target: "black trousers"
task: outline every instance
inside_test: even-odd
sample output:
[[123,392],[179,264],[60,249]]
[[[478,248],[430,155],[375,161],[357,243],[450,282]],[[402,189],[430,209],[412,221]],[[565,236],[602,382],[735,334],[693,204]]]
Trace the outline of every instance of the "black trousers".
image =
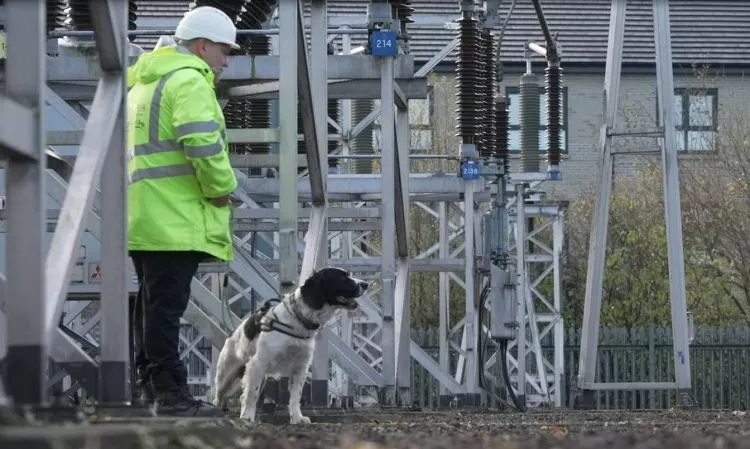
[[133,325],[132,332],[134,340],[135,366],[144,381],[151,376],[163,371],[169,372],[180,387],[187,385],[187,373],[179,355],[179,342],[180,320],[187,307],[190,296],[190,286],[199,264],[208,255],[198,252],[158,251],[131,251],[130,255],[133,261],[139,284],[139,289],[133,309]]

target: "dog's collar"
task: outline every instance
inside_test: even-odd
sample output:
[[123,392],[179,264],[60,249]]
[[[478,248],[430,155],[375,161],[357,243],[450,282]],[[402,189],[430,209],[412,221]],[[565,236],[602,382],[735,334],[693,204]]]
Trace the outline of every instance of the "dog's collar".
[[299,313],[298,307],[295,307],[296,303],[296,296],[292,293],[290,300],[290,304],[285,303],[286,308],[291,311],[297,320],[309,331],[315,331],[320,328],[320,324],[307,319]]
[[267,332],[276,331],[297,339],[310,339],[320,327],[320,325],[304,318],[294,306],[295,298],[293,295],[288,301],[280,301],[291,313],[294,317],[304,328],[301,333],[296,331],[301,331],[298,327],[283,322],[279,320],[275,313],[274,308],[270,308],[265,314],[261,320],[261,332]]

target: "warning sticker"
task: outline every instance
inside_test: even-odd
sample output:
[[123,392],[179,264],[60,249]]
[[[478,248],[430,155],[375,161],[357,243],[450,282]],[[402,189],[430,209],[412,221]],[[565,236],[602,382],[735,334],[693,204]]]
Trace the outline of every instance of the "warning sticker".
[[97,263],[90,263],[89,266],[89,283],[100,283],[101,281],[101,269],[99,264]]

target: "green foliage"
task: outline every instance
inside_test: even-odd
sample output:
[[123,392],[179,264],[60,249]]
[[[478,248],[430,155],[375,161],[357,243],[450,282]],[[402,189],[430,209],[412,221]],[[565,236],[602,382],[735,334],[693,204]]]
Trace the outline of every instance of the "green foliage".
[[[750,319],[750,206],[750,143],[747,138],[750,115],[744,102],[728,102],[719,104],[719,130],[713,141],[706,143],[705,151],[679,155],[681,202],[687,301],[696,325],[723,326],[746,325]],[[669,280],[660,157],[638,157],[632,154],[618,157],[629,165],[637,167],[635,177],[617,177],[611,206],[603,293],[602,326],[670,325]],[[575,198],[566,214],[566,241],[563,288],[567,325],[579,325],[582,320],[590,228],[596,190]],[[635,102],[625,93],[621,102],[620,119],[624,127],[649,126],[654,123],[652,96]],[[709,68],[695,65],[692,77],[683,82],[698,95],[702,89],[717,87],[722,76]],[[656,148],[655,139],[646,143],[636,137],[618,140],[617,150],[620,154],[646,147]],[[730,98],[733,94],[728,84],[722,84],[722,89]]]
[[[635,176],[616,184],[611,202],[602,305],[602,325],[630,327],[648,325],[667,326],[671,323],[666,230],[664,222],[660,166],[645,163]],[[743,324],[747,322],[746,306],[749,297],[738,286],[738,279],[750,266],[732,254],[737,245],[744,246],[744,235],[730,232],[741,222],[748,222],[748,215],[738,215],[736,207],[721,199],[722,195],[715,195],[717,186],[707,187],[704,183],[717,183],[716,177],[700,175],[695,164],[682,168],[682,197],[685,270],[688,306],[697,324],[710,326]],[[567,260],[563,282],[566,299],[565,317],[569,325],[581,324],[591,221],[594,202],[593,192],[573,202],[566,215],[568,242]]]

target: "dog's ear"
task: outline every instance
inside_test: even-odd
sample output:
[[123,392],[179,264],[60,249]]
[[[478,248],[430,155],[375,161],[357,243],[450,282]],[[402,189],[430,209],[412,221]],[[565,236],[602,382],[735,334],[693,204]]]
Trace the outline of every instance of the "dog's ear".
[[304,302],[313,309],[317,310],[322,309],[326,302],[325,292],[324,292],[322,283],[323,279],[320,272],[314,272],[304,283],[301,288],[301,292]]

